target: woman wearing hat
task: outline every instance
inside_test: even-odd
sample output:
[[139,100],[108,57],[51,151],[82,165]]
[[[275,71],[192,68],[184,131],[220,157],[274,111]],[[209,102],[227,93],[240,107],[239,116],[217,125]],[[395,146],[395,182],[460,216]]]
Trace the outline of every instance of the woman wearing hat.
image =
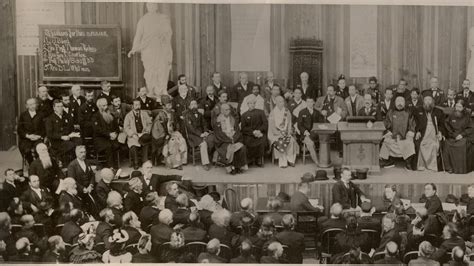
[[93,249],[95,244],[95,235],[91,234],[81,233],[78,239],[78,246],[72,250],[69,260],[72,263],[77,264],[96,263],[100,263],[102,255]]
[[110,245],[110,249],[104,252],[102,256],[102,262],[107,263],[130,263],[132,260],[132,254],[131,254],[125,250],[125,245],[129,238],[128,234],[125,230],[119,229],[114,229],[113,233],[109,238]]

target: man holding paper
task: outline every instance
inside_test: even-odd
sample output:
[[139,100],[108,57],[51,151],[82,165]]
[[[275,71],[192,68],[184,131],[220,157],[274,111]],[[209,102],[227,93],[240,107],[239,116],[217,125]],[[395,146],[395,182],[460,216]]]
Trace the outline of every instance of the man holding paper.
[[315,107],[330,123],[336,123],[345,118],[347,114],[347,110],[346,105],[344,101],[340,96],[336,96],[335,90],[333,85],[329,85],[327,88],[327,95],[318,98],[316,102]]

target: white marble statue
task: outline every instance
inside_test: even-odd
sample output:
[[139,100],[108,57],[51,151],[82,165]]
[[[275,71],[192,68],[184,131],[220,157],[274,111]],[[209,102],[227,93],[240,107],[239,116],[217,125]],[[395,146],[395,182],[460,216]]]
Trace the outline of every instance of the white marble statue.
[[159,99],[161,95],[167,95],[167,84],[171,67],[173,53],[171,43],[172,32],[170,18],[166,15],[158,12],[158,3],[146,3],[147,12],[138,22],[132,48],[128,55],[130,57],[137,52],[141,53],[141,58],[144,68],[144,77],[149,93],[155,96]]
[[467,67],[466,78],[470,80],[471,81],[471,85],[470,90],[474,92],[474,45],[474,27],[471,27],[469,31],[468,40],[468,48],[470,51],[470,58]]

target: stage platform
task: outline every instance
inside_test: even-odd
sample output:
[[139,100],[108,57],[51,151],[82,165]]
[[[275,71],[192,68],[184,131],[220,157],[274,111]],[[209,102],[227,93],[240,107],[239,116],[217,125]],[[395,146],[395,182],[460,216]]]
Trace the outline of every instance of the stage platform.
[[[298,157],[296,167],[280,168],[276,165],[272,165],[268,159],[264,168],[251,167],[245,173],[237,175],[228,175],[223,167],[213,167],[210,171],[206,171],[199,165],[194,166],[190,164],[186,165],[183,170],[171,170],[162,166],[153,168],[156,173],[165,174],[177,174],[192,178],[193,183],[201,185],[215,185],[217,190],[221,193],[230,188],[238,192],[239,198],[250,197],[255,200],[277,195],[281,191],[292,195],[296,189],[302,175],[307,172],[315,173],[317,169],[309,158],[304,166]],[[467,185],[474,182],[474,172],[462,175],[425,171],[409,171],[403,168],[403,163],[394,168],[383,169],[378,173],[369,173],[367,180],[357,180],[353,182],[359,184],[362,190],[373,198],[376,205],[381,204],[384,186],[388,184],[395,184],[402,196],[416,202],[422,194],[424,184],[430,182],[435,183],[438,187],[438,194],[443,201],[448,194],[460,195],[467,192]],[[329,180],[312,182],[311,187],[310,198],[319,198],[327,210],[332,202],[331,189],[334,183],[332,169],[327,169]],[[9,167],[16,169],[21,169],[22,159],[17,149],[6,152],[0,152],[0,169],[4,170]],[[330,155],[336,164],[341,161],[335,152]],[[123,173],[130,173],[131,169],[124,162]]]

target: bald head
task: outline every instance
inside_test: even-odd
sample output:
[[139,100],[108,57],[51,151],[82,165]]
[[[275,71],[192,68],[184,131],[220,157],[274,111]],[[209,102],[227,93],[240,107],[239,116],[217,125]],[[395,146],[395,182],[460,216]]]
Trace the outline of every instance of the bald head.
[[391,256],[389,257],[394,257],[398,255],[398,246],[396,242],[391,241],[386,244],[385,251],[386,255]]
[[208,253],[215,255],[217,255],[219,253],[220,249],[220,241],[218,239],[214,238],[215,239],[210,240],[207,245],[206,248]]
[[110,184],[114,177],[114,175],[113,171],[109,168],[103,168],[100,172],[100,176],[105,184]]

